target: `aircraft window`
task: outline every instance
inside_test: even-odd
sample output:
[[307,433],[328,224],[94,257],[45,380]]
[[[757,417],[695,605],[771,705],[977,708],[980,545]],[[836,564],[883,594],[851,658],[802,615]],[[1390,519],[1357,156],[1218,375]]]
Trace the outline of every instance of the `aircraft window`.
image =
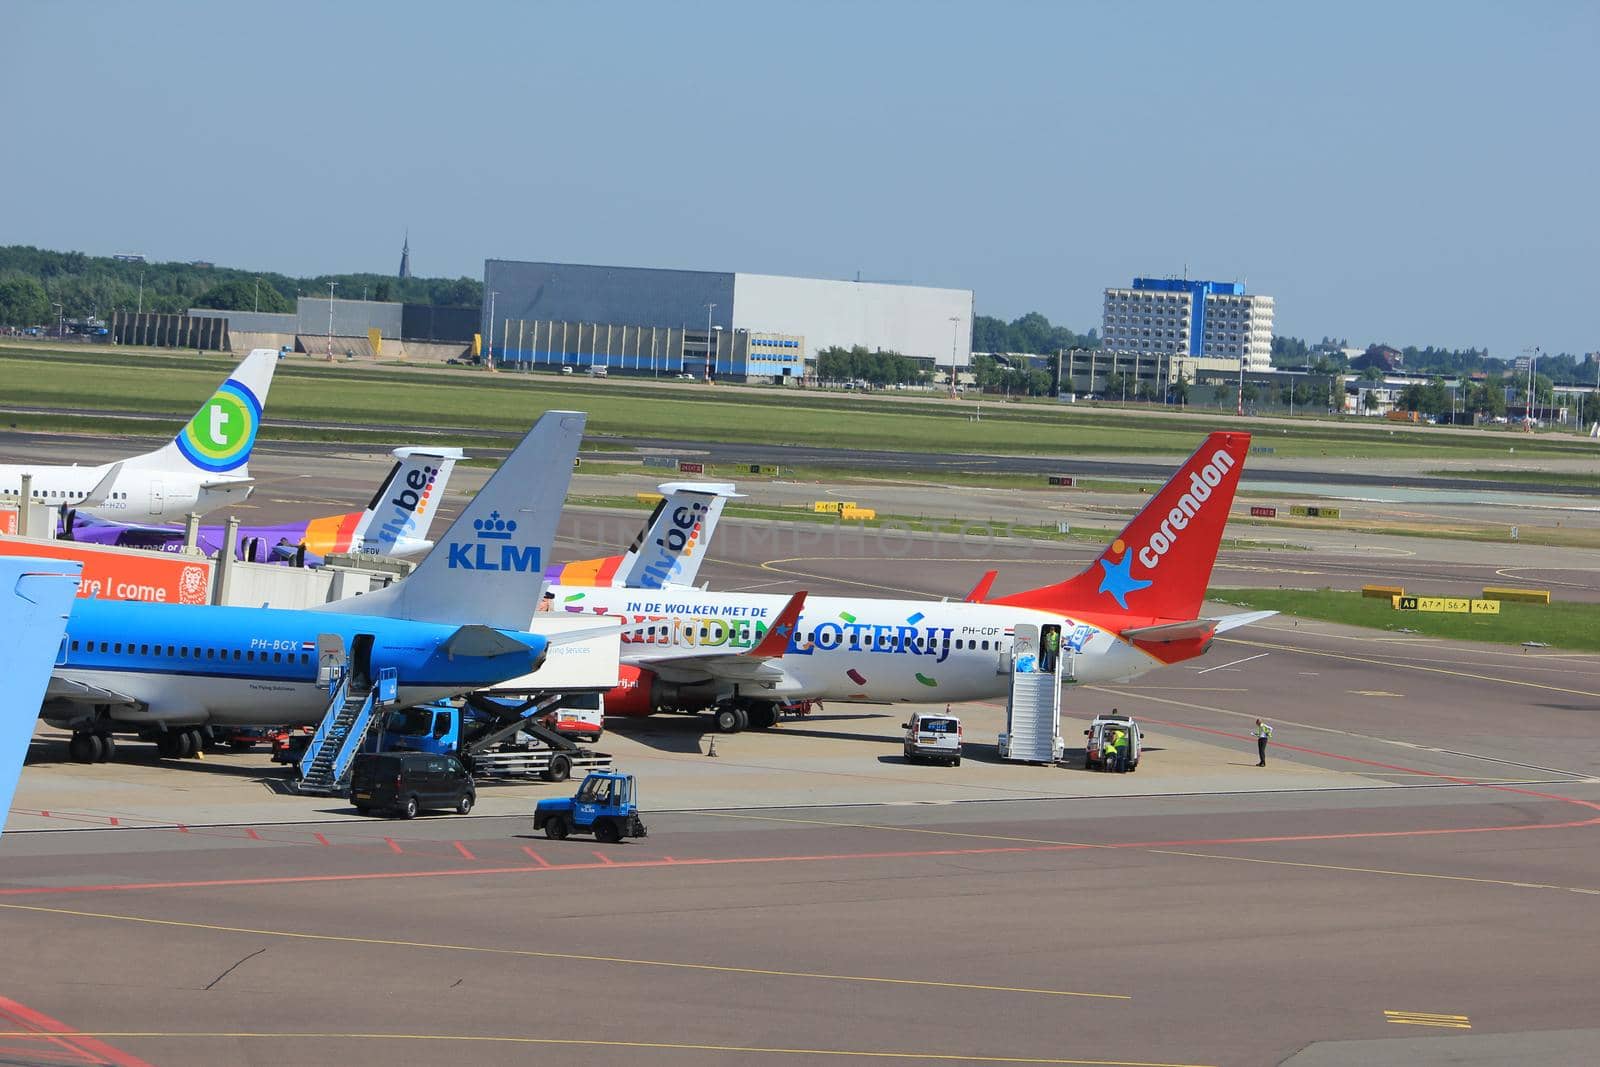
[[983,640],[981,643],[982,650],[989,650],[989,644],[990,644],[988,640]]
[[[119,642],[114,644],[113,649],[114,654],[121,654],[122,650],[122,644]],[[131,651],[131,645],[130,648]]]
[[79,651],[80,643],[76,640],[72,640],[70,647],[73,652]]
[[958,650],[964,649],[964,639],[956,639],[954,643],[954,647]]
[[180,658],[187,658],[189,653],[188,646],[180,646],[178,653]]
[[241,658],[241,651],[238,649],[234,649],[232,653],[232,657],[235,662],[238,662]]
[[309,664],[310,660],[309,654],[305,653],[300,653],[300,661],[302,665]]
[[140,655],[149,655],[149,646],[146,644],[140,644]]
[[216,650],[213,648],[206,648],[206,659],[214,659],[216,656]]
[[273,662],[278,663],[282,662],[282,652],[273,652],[273,658],[274,656]]
[[246,662],[255,662],[255,652],[252,650],[246,652]]
[[174,657],[175,651],[174,646],[167,645],[166,648],[166,656],[170,658]]

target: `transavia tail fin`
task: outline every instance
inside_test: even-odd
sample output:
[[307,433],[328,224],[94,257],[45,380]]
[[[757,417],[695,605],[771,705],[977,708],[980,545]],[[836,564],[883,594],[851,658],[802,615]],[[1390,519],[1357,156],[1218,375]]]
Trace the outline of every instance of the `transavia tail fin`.
[[461,449],[453,448],[405,447],[392,450],[397,461],[358,519],[352,538],[352,547],[358,551],[395,555],[422,550],[456,462],[465,457]]
[[364,614],[451,624],[478,624],[501,629],[528,630],[544,584],[542,561],[552,545],[586,420],[584,413],[554,410],[545,414],[509,455],[410,576],[389,587],[358,597],[333,602],[314,609],[349,614]]
[[627,551],[620,555],[578,561],[549,568],[546,575],[551,583],[566,586],[591,586],[659,589],[669,586],[693,586],[718,520],[728,499],[739,497],[732,483],[663,483],[657,488],[664,495]]
[[217,481],[248,477],[247,463],[256,438],[279,353],[273,349],[256,349],[250,352],[223,384],[202,405],[176,437],[163,448],[125,461],[129,469],[161,469],[224,476]]
[[1058,584],[992,599],[993,603],[1072,614],[1132,616],[1143,619],[1188,621],[1198,617],[1249,446],[1250,434],[1239,432],[1214,432],[1086,570]]

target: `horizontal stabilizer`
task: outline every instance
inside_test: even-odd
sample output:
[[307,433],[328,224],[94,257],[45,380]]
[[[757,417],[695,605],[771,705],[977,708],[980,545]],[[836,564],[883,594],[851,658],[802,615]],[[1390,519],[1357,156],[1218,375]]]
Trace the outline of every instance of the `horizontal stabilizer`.
[[1278,614],[1277,611],[1266,610],[1232,614],[1215,619],[1217,633],[1224,633],[1237,628],[1255,623]]
[[460,626],[441,646],[441,650],[453,657],[489,658],[528,650],[528,646],[523,642],[510,637],[491,627],[474,624]]
[[231,489],[247,486],[253,486],[255,480],[246,477],[226,479],[218,479],[201,482],[199,486],[202,490]]
[[988,570],[963,600],[968,603],[983,603],[990,591],[998,575],[997,570]]

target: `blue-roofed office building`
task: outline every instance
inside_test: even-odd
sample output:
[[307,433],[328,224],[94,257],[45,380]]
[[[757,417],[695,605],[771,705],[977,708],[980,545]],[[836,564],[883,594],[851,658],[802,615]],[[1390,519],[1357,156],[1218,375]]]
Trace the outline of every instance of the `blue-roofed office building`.
[[1184,355],[1206,359],[1243,362],[1245,371],[1269,371],[1274,311],[1273,297],[1246,293],[1243,283],[1173,278],[1135,278],[1130,288],[1106,288],[1101,341],[1106,349],[1152,355]]

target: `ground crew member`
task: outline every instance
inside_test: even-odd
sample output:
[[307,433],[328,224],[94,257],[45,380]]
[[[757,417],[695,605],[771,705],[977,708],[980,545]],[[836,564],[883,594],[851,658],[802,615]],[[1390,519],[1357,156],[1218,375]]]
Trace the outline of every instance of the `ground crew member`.
[[1273,730],[1272,726],[1256,718],[1253,733],[1257,740],[1258,750],[1258,767],[1266,767],[1266,756],[1267,746]]
[[1046,626],[1043,633],[1042,644],[1041,669],[1043,673],[1054,673],[1060,644],[1060,631],[1058,626]]
[[1108,732],[1106,741],[1105,766],[1110,770],[1120,772],[1126,749],[1126,735],[1121,729]]

